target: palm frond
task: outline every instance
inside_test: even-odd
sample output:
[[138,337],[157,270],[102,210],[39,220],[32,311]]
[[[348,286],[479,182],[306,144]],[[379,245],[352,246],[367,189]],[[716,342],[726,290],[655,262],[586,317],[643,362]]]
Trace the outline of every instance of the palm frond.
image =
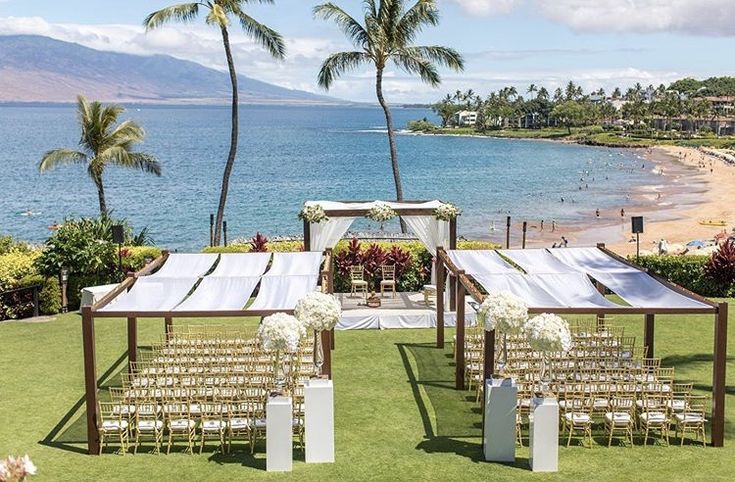
[[122,167],[137,169],[160,176],[161,174],[161,164],[152,156],[147,154],[135,152],[131,152],[123,146],[114,146],[101,153],[91,162],[97,166],[92,171],[101,173],[106,165],[114,165]]
[[405,12],[397,24],[396,29],[398,35],[400,39],[400,44],[406,46],[410,44],[426,25],[435,26],[439,24],[439,12],[435,0],[417,0],[416,4]]
[[365,52],[357,51],[351,52],[341,52],[330,55],[322,64],[318,77],[318,82],[319,86],[327,90],[330,88],[334,81],[346,72],[353,70],[370,59]]
[[403,48],[402,52],[411,56],[419,56],[431,62],[456,71],[462,71],[464,68],[464,61],[461,55],[455,50],[447,47],[439,46],[416,46]]
[[430,60],[416,53],[405,49],[392,54],[392,59],[396,65],[411,74],[418,74],[423,82],[430,84],[432,87],[436,87],[440,84],[441,80],[436,68]]
[[[221,28],[226,28],[229,24],[229,20],[227,12],[223,6],[218,3],[211,4],[211,6],[208,14],[205,21],[209,25],[215,25]],[[231,4],[230,7],[234,6],[234,1],[232,6]]]
[[143,23],[147,31],[161,26],[172,21],[189,22],[193,20],[198,16],[200,3],[195,2],[191,3],[184,3],[170,6],[154,12],[148,15],[145,19]]
[[246,34],[261,44],[274,58],[281,59],[285,58],[286,49],[283,37],[277,32],[264,24],[259,22],[247,14],[237,6],[232,12],[237,16],[242,27]]
[[133,143],[142,142],[145,137],[145,132],[143,128],[133,120],[126,120],[119,125],[107,135],[110,145],[118,145],[124,143]]
[[82,152],[63,148],[61,149],[56,149],[46,152],[39,163],[39,171],[44,172],[66,164],[87,164],[87,155]]
[[365,28],[357,20],[351,16],[340,7],[330,2],[316,6],[313,10],[315,17],[327,20],[333,20],[345,34],[353,43],[357,47],[364,47],[368,42],[368,33]]

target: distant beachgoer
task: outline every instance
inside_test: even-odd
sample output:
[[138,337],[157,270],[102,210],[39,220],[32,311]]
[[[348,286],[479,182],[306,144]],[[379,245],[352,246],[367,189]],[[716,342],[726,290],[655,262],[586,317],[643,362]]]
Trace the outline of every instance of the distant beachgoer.
[[598,209],[596,209],[595,213],[597,218],[601,217],[600,216],[600,210]]
[[658,199],[660,200],[662,196],[660,192],[657,194],[657,199]]
[[660,255],[664,255],[668,253],[668,244],[666,240],[662,238],[659,242],[658,245],[658,254]]
[[544,220],[541,220],[540,223],[540,230],[542,230],[543,232],[544,226]]
[[568,241],[563,235],[561,238],[562,242],[562,246],[566,248],[567,246],[568,248]]
[[564,199],[565,198],[561,197],[561,203],[564,203]]
[[557,248],[557,244],[555,241],[552,246],[552,250],[554,248]]
[[625,216],[625,211],[623,207],[620,212],[622,218],[623,217]]
[[552,232],[554,232],[556,228],[556,221],[554,220],[552,220]]

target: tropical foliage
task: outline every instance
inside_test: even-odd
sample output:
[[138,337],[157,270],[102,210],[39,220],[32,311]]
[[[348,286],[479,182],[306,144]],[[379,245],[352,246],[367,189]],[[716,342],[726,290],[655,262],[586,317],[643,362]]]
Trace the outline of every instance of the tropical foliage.
[[[323,62],[318,77],[319,85],[328,90],[338,78],[347,72],[369,64],[375,69],[375,86],[377,98],[384,112],[387,127],[392,169],[397,199],[404,200],[392,114],[383,94],[383,81],[385,70],[391,62],[408,73],[419,76],[421,80],[435,87],[442,81],[436,66],[446,67],[458,71],[463,70],[463,60],[460,54],[454,50],[443,46],[415,46],[414,42],[419,33],[428,26],[436,26],[439,22],[439,13],[435,0],[419,0],[407,9],[405,0],[365,0],[363,4],[364,22],[360,22],[334,3],[325,3],[315,7],[314,14],[320,18],[334,21],[354,46],[355,50],[332,54]],[[402,230],[407,230],[401,222]]]
[[[643,256],[637,261],[638,265],[660,276],[703,296],[719,297],[728,295],[728,291],[735,292],[735,283],[729,283],[718,281],[710,275],[708,267],[711,258],[707,256],[664,256],[653,255],[649,256]],[[630,260],[635,262],[635,256]]]
[[105,194],[103,177],[107,166],[116,166],[139,170],[161,176],[161,164],[151,155],[133,150],[136,145],[145,139],[145,133],[141,126],[131,119],[118,123],[119,117],[126,110],[116,105],[104,105],[99,102],[90,102],[81,95],[77,99],[77,106],[81,135],[77,149],[63,148],[55,149],[45,153],[39,165],[39,171],[44,172],[68,164],[78,164],[86,166],[88,174],[97,188],[100,213],[102,217],[109,215]]
[[282,60],[285,56],[285,44],[280,34],[255,19],[245,11],[245,5],[259,3],[273,4],[274,0],[208,0],[195,2],[176,4],[151,13],[143,22],[147,31],[158,28],[172,22],[188,23],[196,19],[202,10],[206,11],[205,23],[220,30],[229,72],[232,89],[230,147],[224,170],[215,224],[214,245],[220,244],[224,214],[229,187],[229,182],[237,152],[239,132],[239,98],[237,74],[231,49],[229,30],[232,18],[239,23],[245,34],[259,43],[274,58]]
[[735,240],[729,240],[722,244],[718,250],[713,253],[705,266],[705,271],[709,277],[722,286],[729,287],[730,294],[735,292]]

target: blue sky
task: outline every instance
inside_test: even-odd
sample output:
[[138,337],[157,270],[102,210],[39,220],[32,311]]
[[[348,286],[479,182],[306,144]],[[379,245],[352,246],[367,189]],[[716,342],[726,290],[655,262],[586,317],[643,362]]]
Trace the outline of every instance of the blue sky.
[[[573,78],[587,89],[626,87],[636,82],[657,84],[685,76],[735,75],[729,52],[735,47],[735,8],[733,0],[439,0],[443,20],[439,26],[428,30],[419,38],[420,43],[448,45],[464,54],[467,68],[464,73],[443,72],[444,85],[436,91],[398,70],[390,70],[385,95],[393,102],[432,101],[448,91],[471,88],[483,94],[505,85],[515,85],[522,91],[531,82],[552,89]],[[225,68],[217,31],[198,22],[145,35],[140,24],[146,13],[174,2],[154,0],[64,0],[0,0],[0,33],[33,33],[76,42],[95,48],[142,54],[166,53],[220,69]],[[318,0],[277,0],[275,5],[250,5],[251,14],[287,37],[290,57],[282,64],[272,61],[242,34],[233,37],[237,67],[242,74],[291,88],[318,91],[315,80],[321,62],[330,53],[350,47],[335,26],[312,18],[311,10]],[[372,101],[374,95],[369,71],[353,73],[335,84],[332,95],[353,100]],[[335,0],[357,16],[361,12],[359,0]]]

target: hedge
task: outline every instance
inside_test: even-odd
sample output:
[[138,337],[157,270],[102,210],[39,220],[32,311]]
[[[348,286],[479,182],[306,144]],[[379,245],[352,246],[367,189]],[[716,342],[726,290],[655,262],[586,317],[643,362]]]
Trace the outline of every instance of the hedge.
[[[687,289],[703,296],[714,297],[723,297],[735,294],[735,286],[724,286],[716,282],[706,275],[704,268],[710,256],[693,255],[689,256],[673,256],[647,255],[641,257],[637,264],[642,267]],[[631,257],[631,261],[635,261],[635,257]]]

